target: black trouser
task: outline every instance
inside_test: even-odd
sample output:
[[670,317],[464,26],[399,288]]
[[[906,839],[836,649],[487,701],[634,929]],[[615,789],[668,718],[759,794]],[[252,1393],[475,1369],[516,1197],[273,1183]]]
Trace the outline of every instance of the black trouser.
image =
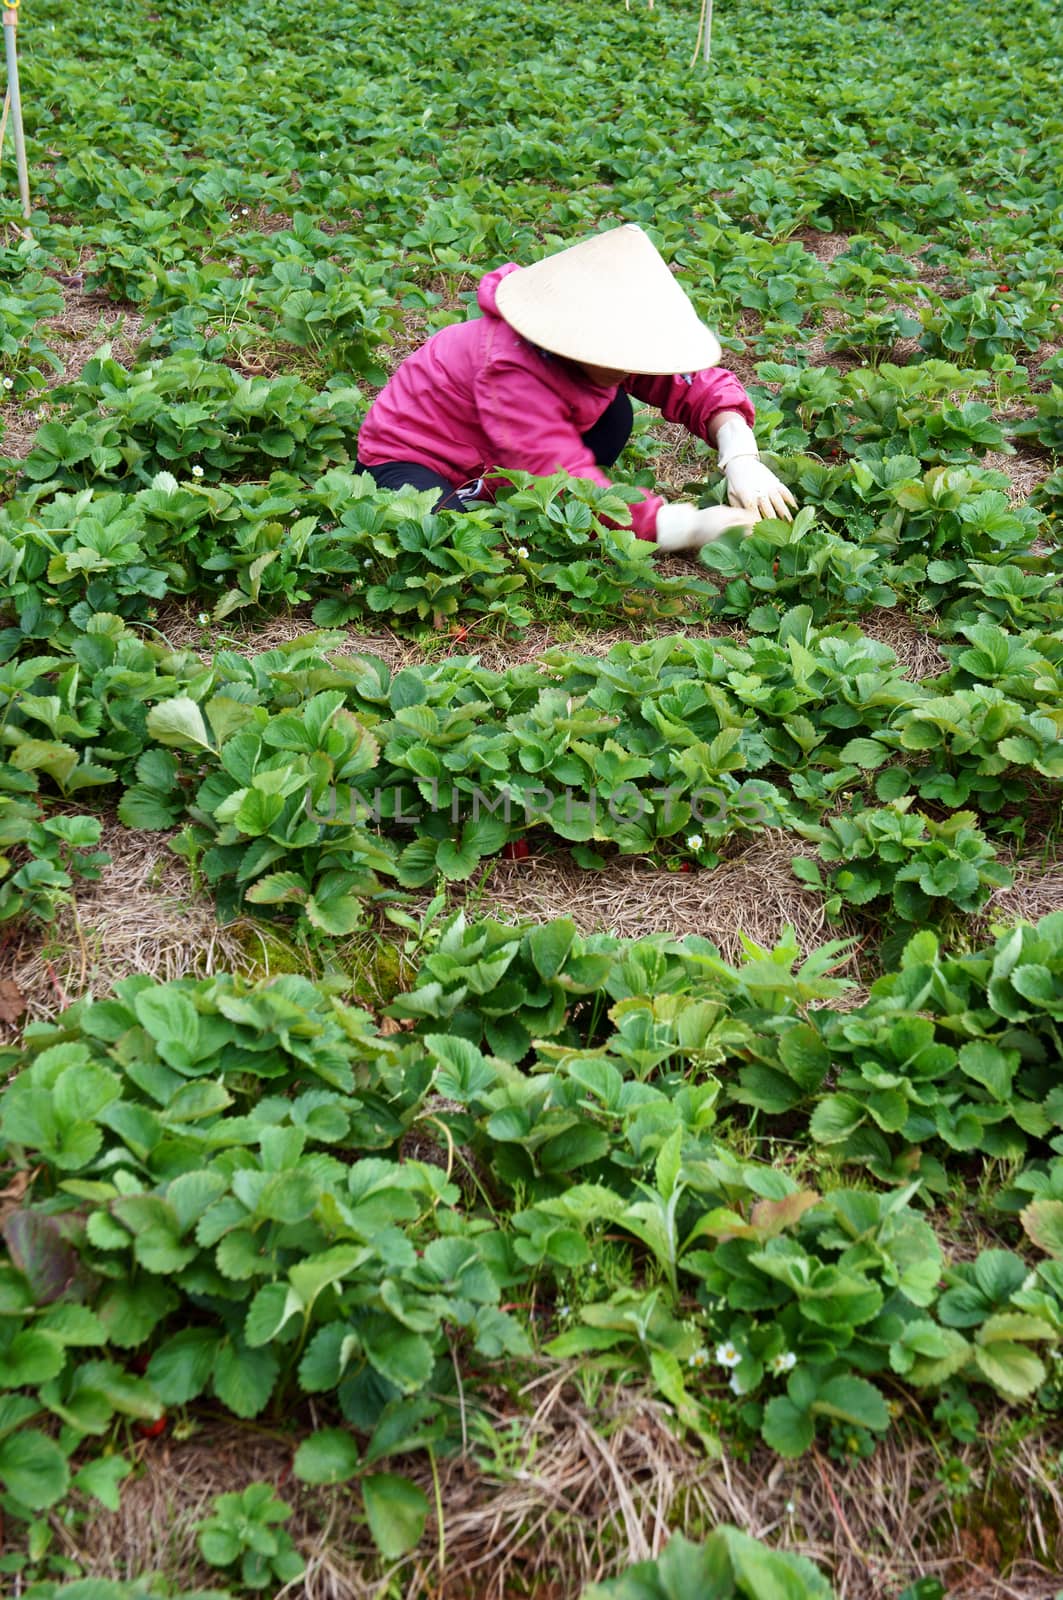
[[[358,461],[359,470],[370,472],[380,488],[397,489],[407,486],[420,490],[439,489],[441,493],[434,509],[467,510],[468,506],[462,496],[465,491],[458,489],[445,478],[422,464],[408,461],[394,461],[375,466],[365,466]],[[582,437],[584,443],[593,451],[596,464],[601,467],[613,466],[626,444],[633,428],[633,409],[629,396],[621,387],[600,418]]]

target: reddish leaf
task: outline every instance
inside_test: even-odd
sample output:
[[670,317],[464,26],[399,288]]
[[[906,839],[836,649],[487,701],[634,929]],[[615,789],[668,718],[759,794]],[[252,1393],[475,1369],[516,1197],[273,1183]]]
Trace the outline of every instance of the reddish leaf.
[[2,1232],[13,1262],[28,1279],[36,1305],[47,1305],[59,1299],[77,1278],[79,1264],[76,1252],[63,1235],[58,1220],[33,1210],[18,1210],[9,1215],[3,1223]]
[[22,1015],[26,1008],[25,999],[14,980],[5,978],[0,980],[0,1022],[7,1023],[14,1023]]

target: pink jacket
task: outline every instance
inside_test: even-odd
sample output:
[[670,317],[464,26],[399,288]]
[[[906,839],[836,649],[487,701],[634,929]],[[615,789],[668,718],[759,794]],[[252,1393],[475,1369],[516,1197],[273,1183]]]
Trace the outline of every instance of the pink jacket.
[[[546,477],[559,469],[604,485],[609,482],[580,436],[598,420],[618,390],[591,384],[566,362],[541,351],[521,338],[498,314],[495,295],[501,278],[521,268],[512,262],[489,273],[480,282],[477,298],[484,317],[441,329],[403,361],[369,409],[358,436],[358,458],[365,466],[407,460],[425,465],[459,487],[473,484],[493,468],[517,469]],[[723,409],[735,409],[753,424],[753,405],[739,381],[728,371],[713,367],[685,377],[635,375],[622,380],[624,389],[705,440],[711,416]],[[661,498],[651,494],[631,507],[634,532],[652,542]]]

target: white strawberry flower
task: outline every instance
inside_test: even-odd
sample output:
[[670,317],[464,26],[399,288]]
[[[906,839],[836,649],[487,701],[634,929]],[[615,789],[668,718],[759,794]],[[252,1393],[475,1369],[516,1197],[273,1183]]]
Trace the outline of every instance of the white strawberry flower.
[[737,1367],[741,1362],[743,1357],[732,1342],[728,1341],[717,1346],[715,1353],[717,1363],[727,1368]]

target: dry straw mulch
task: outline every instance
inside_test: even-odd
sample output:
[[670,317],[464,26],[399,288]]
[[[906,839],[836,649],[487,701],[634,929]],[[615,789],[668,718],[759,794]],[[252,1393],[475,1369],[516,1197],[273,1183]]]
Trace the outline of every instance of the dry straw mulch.
[[[727,619],[713,619],[711,623],[684,627],[667,618],[585,631],[567,624],[562,629],[538,622],[507,638],[477,631],[475,624],[435,631],[426,628],[416,637],[401,635],[389,629],[364,631],[353,625],[337,629],[321,629],[314,624],[309,604],[264,619],[249,608],[246,622],[237,612],[220,624],[198,622],[201,612],[191,605],[174,604],[163,609],[145,635],[174,649],[194,649],[207,664],[218,649],[235,649],[252,657],[322,632],[346,634],[344,642],[329,649],[329,654],[377,656],[393,671],[459,656],[473,656],[487,669],[503,673],[508,667],[539,662],[548,650],[556,648],[593,657],[602,657],[619,644],[679,636],[739,645],[746,639],[746,630]],[[691,563],[680,557],[662,558],[657,564],[668,578],[691,573]],[[704,569],[694,568],[695,574],[704,576]]]
[[[268,950],[250,920],[219,926],[212,894],[193,889],[185,863],[168,851],[166,834],[127,829],[111,818],[105,825],[101,845],[113,858],[98,880],[78,889],[74,903],[61,909],[54,925],[25,924],[0,935],[0,975],[16,986],[25,1012],[20,1021],[51,1017],[82,996],[102,998],[120,978],[146,972],[161,980],[222,971],[246,971],[268,964]],[[0,1020],[0,1042],[5,1034]]]
[[1046,452],[1017,447],[1013,454],[1001,452],[987,452],[981,464],[984,469],[1001,472],[1010,479],[1009,497],[1013,505],[1025,504],[1052,470],[1052,457]]
[[1008,924],[1021,920],[1035,922],[1045,916],[1063,910],[1063,861],[1057,844],[1056,850],[1032,857],[1020,857],[1010,863],[1014,876],[1012,887],[995,890],[981,920],[997,924]]
[[[1062,1552],[1060,1487],[1039,1461],[1061,1441],[1027,1438],[996,1464],[991,1441],[956,1449],[973,1474],[974,1492],[954,1505],[939,1479],[936,1447],[914,1434],[887,1437],[871,1460],[837,1464],[820,1451],[789,1463],[758,1447],[749,1459],[708,1459],[699,1447],[680,1440],[666,1409],[639,1390],[620,1388],[592,1394],[573,1371],[552,1370],[525,1381],[516,1402],[482,1402],[462,1413],[465,1448],[439,1462],[443,1531],[431,1516],[417,1554],[383,1573],[373,1554],[356,1488],[317,1489],[303,1486],[290,1474],[295,1438],[267,1427],[206,1422],[191,1439],[143,1442],[138,1448],[141,1470],[124,1485],[120,1512],[95,1515],[82,1530],[59,1529],[65,1549],[95,1577],[123,1579],[162,1570],[188,1584],[218,1580],[199,1560],[194,1531],[218,1494],[266,1480],[295,1508],[290,1530],[307,1563],[306,1575],[282,1593],[305,1600],[429,1600],[575,1600],[585,1584],[660,1553],[671,1527],[682,1526],[697,1538],[724,1522],[814,1559],[833,1580],[840,1600],[882,1600],[919,1576],[938,1575],[953,1600],[1048,1600],[1057,1593]],[[423,1455],[388,1464],[417,1481],[435,1504],[430,1468]]]
[[875,608],[860,619],[859,626],[864,635],[892,649],[906,677],[914,681],[938,676],[947,670],[948,663],[930,630],[936,621],[936,616],[929,614],[918,622],[898,608]]
[[806,955],[831,938],[851,936],[854,930],[849,924],[828,922],[819,896],[804,890],[791,871],[791,857],[813,853],[809,844],[781,830],[767,830],[714,868],[687,873],[660,870],[644,857],[618,857],[597,873],[579,868],[566,852],[516,861],[496,860],[476,888],[465,891],[470,913],[498,915],[509,921],[571,917],[582,933],[607,932],[623,938],[640,938],[655,933],[700,935],[714,942],[728,960],[738,960],[743,953],[742,934],[766,948],[775,945],[786,927],[793,927],[799,946]]
[[[85,885],[49,928],[27,924],[0,936],[0,975],[17,987],[26,1012],[21,1021],[50,1017],[81,996],[103,997],[121,977],[146,972],[161,980],[224,971],[269,972],[271,942],[251,918],[219,926],[211,893],[193,885],[186,864],[169,850],[166,835],[127,829],[111,818],[100,843],[113,857],[97,882]],[[712,870],[683,873],[659,870],[645,858],[619,858],[596,874],[579,869],[566,852],[516,861],[494,860],[474,886],[452,886],[452,904],[465,904],[470,915],[492,914],[510,922],[572,916],[583,932],[604,931],[635,938],[652,933],[700,934],[714,942],[729,961],[742,958],[741,934],[771,947],[789,925],[806,955],[829,938],[851,935],[851,927],[827,923],[818,897],[803,890],[789,868],[792,854],[808,853],[808,845],[780,831],[769,831]]]

